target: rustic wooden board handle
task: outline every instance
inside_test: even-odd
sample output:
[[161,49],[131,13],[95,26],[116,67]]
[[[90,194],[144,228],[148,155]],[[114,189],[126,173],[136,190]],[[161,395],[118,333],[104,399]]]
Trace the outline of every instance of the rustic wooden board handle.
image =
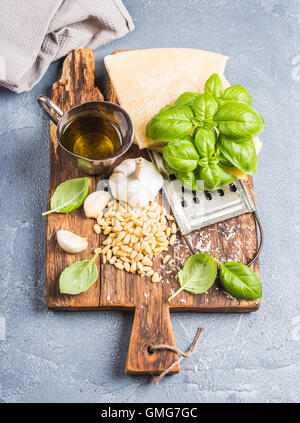
[[[149,351],[150,345],[165,344],[176,346],[172,328],[168,304],[160,298],[160,301],[156,302],[154,297],[148,297],[149,301],[136,306],[126,366],[126,373],[131,374],[159,374],[171,365],[178,358],[176,353],[169,351]],[[180,365],[174,367],[170,373],[177,373],[180,369]]]

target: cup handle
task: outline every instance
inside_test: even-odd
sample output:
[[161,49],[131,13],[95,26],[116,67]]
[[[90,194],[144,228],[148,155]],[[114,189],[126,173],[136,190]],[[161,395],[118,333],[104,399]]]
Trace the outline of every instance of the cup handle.
[[37,99],[37,101],[40,106],[47,115],[52,121],[55,125],[57,125],[59,121],[55,115],[51,113],[51,107],[60,117],[64,116],[62,111],[53,101],[49,99],[46,95],[42,94]]

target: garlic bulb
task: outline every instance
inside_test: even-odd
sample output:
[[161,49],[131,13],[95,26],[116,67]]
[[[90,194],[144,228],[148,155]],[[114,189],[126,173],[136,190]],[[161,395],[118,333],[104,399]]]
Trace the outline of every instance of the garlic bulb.
[[88,247],[88,242],[86,238],[83,238],[69,231],[61,229],[62,230],[57,231],[57,239],[58,243],[63,250],[69,253],[75,254],[80,252],[84,250]]
[[87,196],[84,202],[84,210],[86,217],[91,218],[97,218],[106,206],[110,199],[110,195],[108,192],[104,191],[95,191]]
[[160,173],[152,163],[140,157],[136,159],[127,159],[115,168],[109,179],[109,184],[113,195],[116,199],[128,202],[133,207],[142,207],[147,206],[149,202],[154,200],[156,196],[163,184],[163,179]]

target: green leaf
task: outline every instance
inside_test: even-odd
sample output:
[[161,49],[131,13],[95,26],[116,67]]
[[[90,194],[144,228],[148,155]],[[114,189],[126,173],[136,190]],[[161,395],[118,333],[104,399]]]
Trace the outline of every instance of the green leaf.
[[248,174],[253,174],[256,170],[258,160],[254,142],[251,138],[247,138],[239,140],[228,138],[222,135],[219,135],[217,143],[218,147],[225,158],[229,161],[236,167]]
[[222,175],[221,179],[219,183],[219,187],[223,187],[230,184],[237,179],[236,178],[236,177],[227,172],[226,170],[221,167],[220,167]]
[[74,263],[65,269],[61,274],[59,280],[59,289],[61,293],[75,295],[82,293],[89,289],[96,281],[98,277],[98,269],[95,263],[95,258],[101,253],[99,252],[94,255],[93,259],[80,261]]
[[225,104],[220,106],[217,113],[215,117],[219,131],[224,135],[230,138],[243,138],[254,137],[258,135],[261,131],[265,129],[265,125],[262,116],[255,110],[250,106],[246,104],[235,102],[229,102]]
[[196,97],[193,104],[192,108],[195,114],[195,117],[207,127],[214,126],[214,117],[218,109],[218,105],[215,99],[211,94],[205,93]]
[[194,135],[194,143],[197,150],[199,154],[200,158],[204,158],[209,157],[213,155],[215,151],[215,146],[217,138],[217,136],[215,130],[213,129],[196,128],[193,135]]
[[176,177],[181,183],[184,188],[191,191],[196,190],[196,180],[195,175],[193,171],[189,171],[191,172],[184,172],[186,173],[179,172],[175,172],[175,175]]
[[178,172],[186,172],[194,170],[196,168],[199,157],[193,143],[193,138],[187,135],[184,139],[171,141],[163,149],[163,157],[164,161],[169,169],[172,169]]
[[79,208],[83,203],[88,194],[90,179],[86,177],[82,178],[71,179],[64,182],[59,185],[56,189],[50,201],[51,210],[46,212],[42,213],[43,216],[54,212],[61,213],[68,213],[73,210]]
[[262,289],[259,278],[255,272],[250,268],[243,264],[235,262],[228,262],[220,265],[220,269],[219,274],[221,284],[225,291],[229,293],[233,297],[243,300],[254,300],[262,297]]
[[191,106],[192,106],[194,101],[196,97],[200,95],[199,93],[187,92],[182,93],[177,99],[174,104],[174,107]]
[[146,135],[147,137],[155,140],[166,141],[166,142],[179,139],[190,133],[193,127],[193,123],[191,121],[194,116],[192,111],[190,107],[186,106],[180,108],[176,108],[169,106],[163,110],[162,110],[151,119],[148,123],[146,129]]
[[216,278],[217,272],[217,268],[216,264],[214,260],[210,255],[206,254],[196,254],[191,256],[187,259],[183,268],[179,271],[178,276],[179,282],[181,286],[179,290],[174,293],[169,299],[170,301],[183,290],[185,290],[192,294],[200,294],[206,292],[213,284]]
[[206,81],[205,86],[205,92],[211,95],[217,99],[221,98],[222,94],[223,88],[222,82],[218,74],[215,73],[210,76],[210,78]]
[[160,111],[156,114],[161,114],[165,112],[173,109],[174,107],[170,105],[167,105],[165,106],[159,110]]
[[203,180],[204,182],[204,188],[210,190],[216,189],[219,187],[222,180],[222,174],[223,176],[222,170],[218,164],[214,161],[208,161],[207,164],[206,164],[202,162],[202,166],[197,167],[196,172],[195,170],[196,180]]
[[161,160],[163,161],[163,165],[169,175],[174,174],[175,170],[170,167],[164,158]]
[[240,85],[233,85],[235,86],[228,87],[224,92],[221,99],[221,104],[225,104],[226,102],[230,102],[234,101],[244,103],[250,106],[251,106],[252,102],[251,96],[250,95],[246,88]]
[[218,157],[220,166],[231,167],[235,166],[222,154],[222,153],[217,143],[216,148],[216,156]]

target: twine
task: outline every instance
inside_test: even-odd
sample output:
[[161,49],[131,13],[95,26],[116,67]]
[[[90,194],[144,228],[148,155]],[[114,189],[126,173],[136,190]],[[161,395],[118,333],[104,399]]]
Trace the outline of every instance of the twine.
[[171,346],[166,344],[150,345],[149,347],[150,351],[159,350],[165,350],[177,353],[180,357],[166,369],[158,376],[156,377],[153,376],[152,381],[154,385],[157,385],[164,377],[166,375],[178,364],[180,364],[183,359],[189,357],[194,354],[197,345],[199,341],[201,336],[205,329],[204,327],[199,327],[197,331],[196,335],[188,351],[186,353],[175,346]]

